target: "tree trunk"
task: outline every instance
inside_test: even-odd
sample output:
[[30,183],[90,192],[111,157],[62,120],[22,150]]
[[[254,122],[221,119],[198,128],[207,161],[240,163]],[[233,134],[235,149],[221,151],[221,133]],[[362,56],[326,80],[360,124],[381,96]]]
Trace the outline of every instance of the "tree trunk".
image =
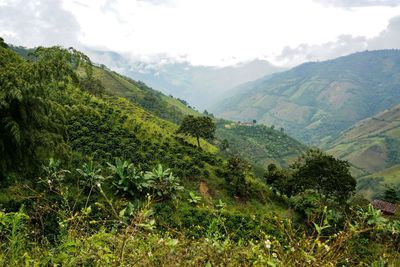
[[199,136],[196,136],[198,145],[199,150],[200,148],[200,140]]

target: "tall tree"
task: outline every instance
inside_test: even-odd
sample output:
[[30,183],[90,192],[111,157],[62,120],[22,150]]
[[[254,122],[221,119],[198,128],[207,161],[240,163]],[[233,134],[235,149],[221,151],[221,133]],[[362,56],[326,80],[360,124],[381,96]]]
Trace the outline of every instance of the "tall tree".
[[183,134],[192,136],[196,138],[197,140],[198,147],[200,148],[200,138],[209,139],[213,139],[215,134],[216,126],[212,119],[209,117],[204,116],[198,117],[193,116],[191,115],[187,115],[183,120],[177,132],[177,133],[181,133]]
[[[58,47],[46,48],[39,47],[33,54],[34,60],[26,61],[11,50],[0,47],[0,152],[2,156],[0,160],[0,175],[5,173],[9,170],[16,170],[21,167],[30,164],[38,159],[39,151],[53,151],[57,145],[63,142],[62,131],[63,108],[50,100],[49,95],[55,90],[61,90],[72,83],[77,82],[76,69],[83,61],[81,55],[72,49],[63,49]],[[48,149],[39,149],[44,147]]]

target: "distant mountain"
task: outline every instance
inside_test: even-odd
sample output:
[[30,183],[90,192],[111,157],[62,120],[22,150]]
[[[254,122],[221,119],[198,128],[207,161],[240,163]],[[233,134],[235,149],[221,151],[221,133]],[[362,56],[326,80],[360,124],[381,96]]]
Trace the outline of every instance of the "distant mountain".
[[129,60],[125,57],[115,52],[93,51],[89,53],[91,57],[98,61],[107,62],[108,66],[127,76],[144,82],[150,86],[168,95],[172,95],[185,100],[200,110],[207,109],[214,103],[228,90],[243,83],[257,79],[265,75],[270,74],[284,70],[284,69],[273,65],[266,61],[262,60],[255,60],[225,67],[199,66],[194,66],[187,62],[176,62],[169,60],[160,60],[157,64],[153,64]]
[[289,134],[304,142],[321,146],[326,148],[339,137],[341,133],[361,120],[365,119],[395,105],[400,102],[400,50],[380,50],[360,52],[332,60],[321,62],[306,63],[287,71],[266,76],[256,81],[245,84],[235,88],[233,95],[218,103],[210,110],[217,115],[229,119],[246,121],[255,119],[259,122],[285,128]]

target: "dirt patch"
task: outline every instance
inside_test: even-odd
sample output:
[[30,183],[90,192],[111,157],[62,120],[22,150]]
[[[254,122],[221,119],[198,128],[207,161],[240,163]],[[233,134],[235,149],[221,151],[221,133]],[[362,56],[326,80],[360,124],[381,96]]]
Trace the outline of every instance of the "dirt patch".
[[209,193],[209,188],[207,182],[203,180],[201,180],[199,184],[199,191],[203,197],[207,198],[211,198],[210,191]]

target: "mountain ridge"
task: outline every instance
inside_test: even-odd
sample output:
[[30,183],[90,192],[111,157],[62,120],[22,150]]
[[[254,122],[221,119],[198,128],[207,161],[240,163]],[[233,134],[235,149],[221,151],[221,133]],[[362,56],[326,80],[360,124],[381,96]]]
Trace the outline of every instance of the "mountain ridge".
[[287,129],[290,134],[304,142],[319,145],[323,145],[332,141],[348,128],[358,121],[369,117],[398,103],[396,98],[400,97],[400,93],[397,89],[400,84],[400,50],[377,50],[360,52],[328,61],[306,63],[286,71],[266,76],[256,81],[241,86],[236,94],[214,106],[212,110],[216,115],[235,120],[244,120],[255,119],[269,125],[273,124]]

